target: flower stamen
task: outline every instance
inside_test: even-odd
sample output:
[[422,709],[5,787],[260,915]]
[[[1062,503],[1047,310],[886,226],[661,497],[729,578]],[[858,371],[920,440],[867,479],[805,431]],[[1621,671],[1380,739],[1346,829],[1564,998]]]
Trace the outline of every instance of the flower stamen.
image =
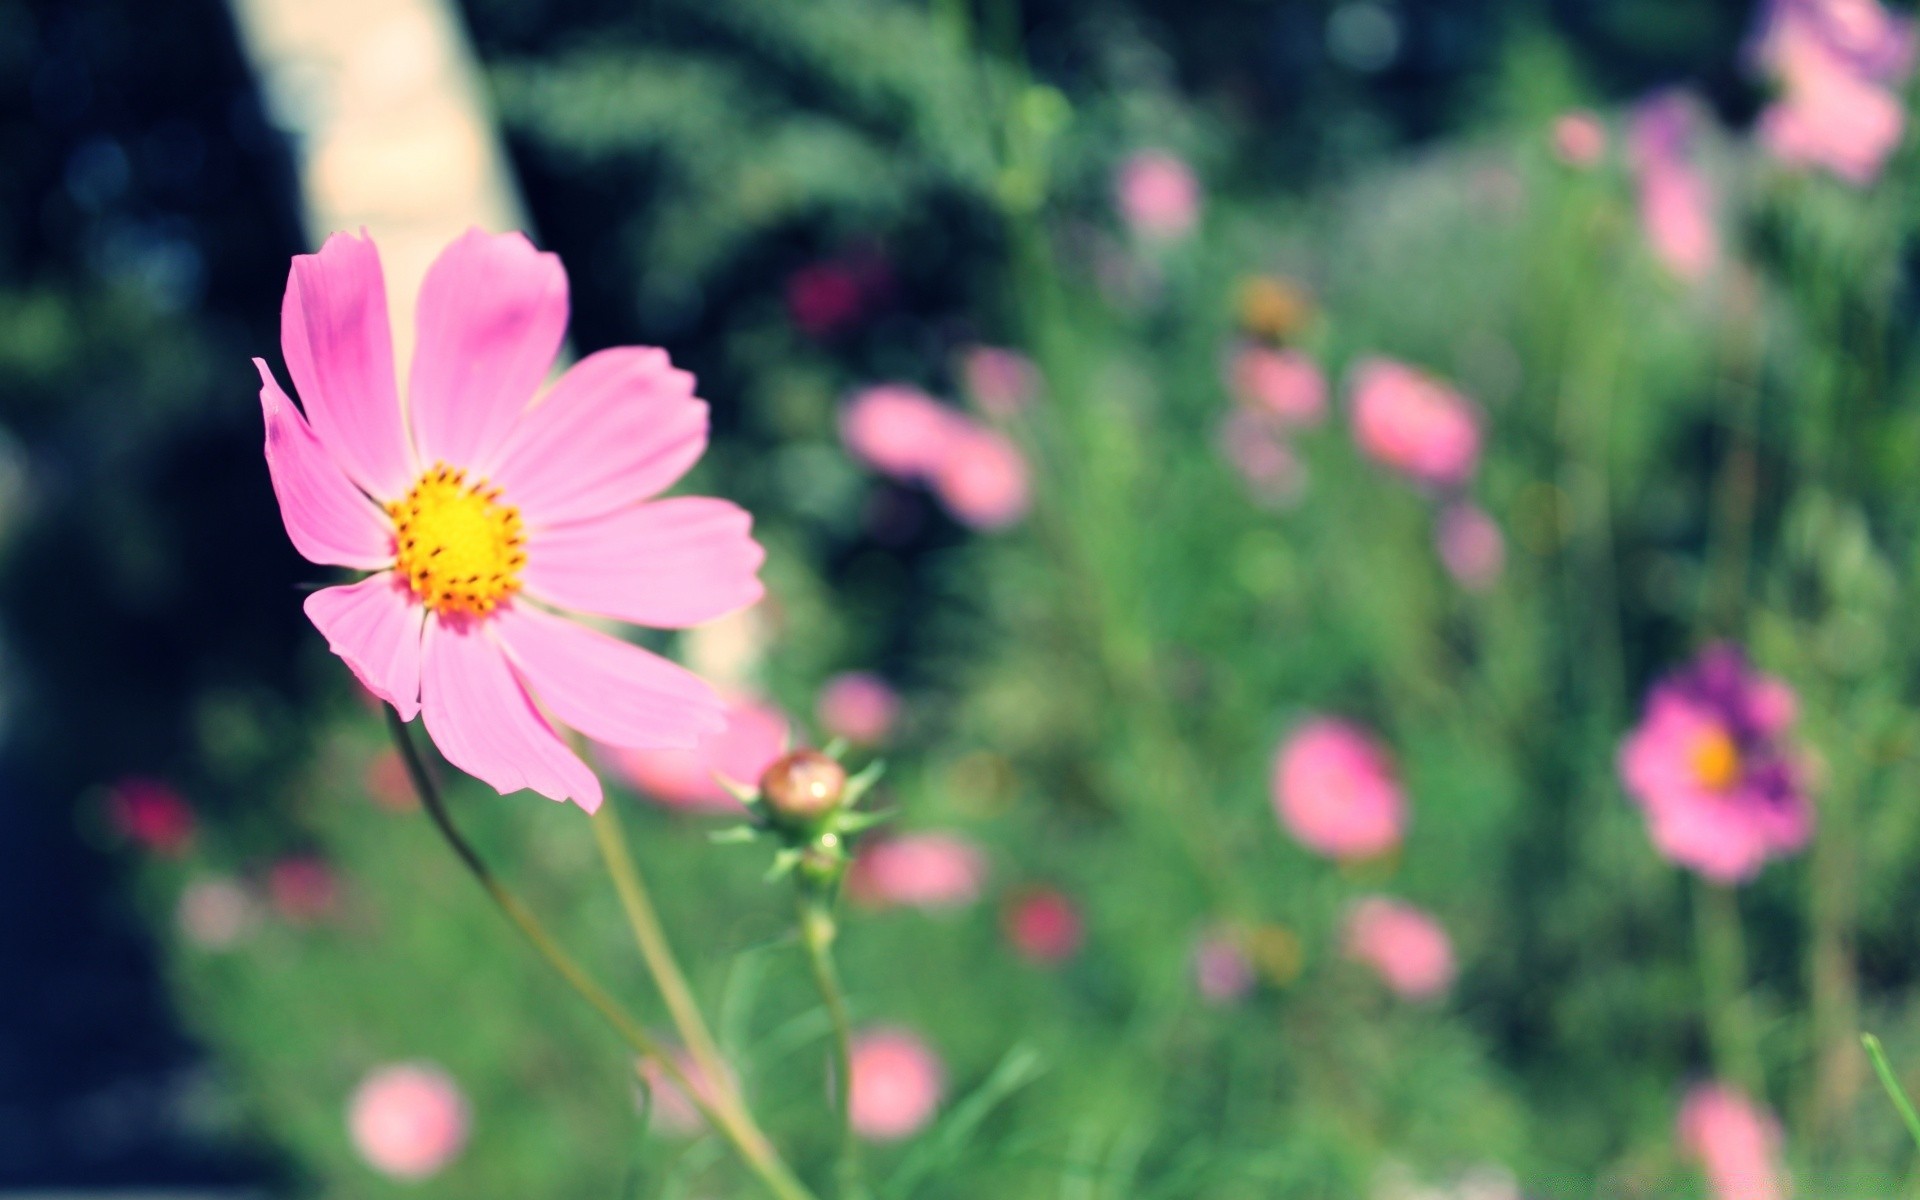
[[1701,786],[1714,791],[1725,791],[1739,780],[1742,768],[1740,751],[1732,737],[1725,730],[1715,729],[1700,735],[1691,749],[1690,765],[1697,780]]
[[394,526],[396,569],[421,601],[438,615],[486,616],[520,587],[519,573],[526,563],[524,527],[517,508],[501,503],[501,489],[482,480],[468,483],[465,470],[439,463],[423,475],[403,498],[385,506]]

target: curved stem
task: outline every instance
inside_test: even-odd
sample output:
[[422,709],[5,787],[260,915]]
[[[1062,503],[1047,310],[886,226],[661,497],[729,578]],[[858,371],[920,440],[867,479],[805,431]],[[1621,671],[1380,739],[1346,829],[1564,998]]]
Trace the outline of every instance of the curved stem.
[[600,1015],[633,1052],[658,1063],[664,1073],[716,1130],[720,1131],[769,1192],[780,1200],[816,1200],[784,1163],[762,1133],[734,1103],[714,1103],[628,1012],[551,937],[533,914],[495,874],[455,826],[407,725],[390,706],[385,711],[388,726],[419,798],[440,834],[498,907],[556,973]]
[[735,1091],[729,1071],[671,948],[612,805],[604,805],[591,821],[597,842],[641,954],[685,1045],[713,1089],[729,1096]]
[[812,978],[828,1013],[834,1032],[837,1113],[841,1131],[841,1148],[838,1166],[841,1200],[861,1200],[866,1194],[860,1160],[860,1146],[852,1124],[852,1036],[850,1016],[831,951],[837,928],[832,914],[820,900],[803,891],[796,893],[800,939],[806,951]]

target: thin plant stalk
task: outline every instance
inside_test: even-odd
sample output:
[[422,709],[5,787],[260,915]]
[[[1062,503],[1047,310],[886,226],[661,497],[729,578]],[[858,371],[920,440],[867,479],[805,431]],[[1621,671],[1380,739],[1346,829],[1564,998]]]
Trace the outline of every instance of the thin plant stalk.
[[1745,994],[1747,959],[1735,892],[1729,887],[1696,879],[1693,900],[1705,1015],[1715,1070],[1723,1080],[1739,1086],[1755,1097],[1761,1094],[1763,1078],[1755,1036]]
[[731,1097],[734,1091],[730,1073],[669,944],[613,806],[605,804],[591,819],[595,838],[639,950],[687,1050],[713,1089]]
[[863,1200],[867,1193],[863,1175],[859,1142],[852,1121],[852,1026],[832,950],[837,931],[833,915],[819,897],[808,894],[804,887],[796,896],[799,936],[808,960],[811,975],[828,1014],[834,1037],[835,1098],[841,1139],[837,1168],[841,1200]]
[[501,911],[563,981],[594,1009],[634,1053],[658,1063],[670,1081],[733,1147],[743,1162],[777,1200],[817,1200],[796,1178],[749,1115],[730,1099],[716,1104],[628,1012],[555,941],[524,903],[501,881],[452,822],[439,789],[420,754],[408,726],[391,707],[386,708],[387,723],[417,795],[439,833]]
[[1920,1117],[1894,1073],[1879,1040],[1874,1034],[1864,1033],[1861,1040],[1879,1080],[1899,1114],[1917,1148],[1920,1148]]

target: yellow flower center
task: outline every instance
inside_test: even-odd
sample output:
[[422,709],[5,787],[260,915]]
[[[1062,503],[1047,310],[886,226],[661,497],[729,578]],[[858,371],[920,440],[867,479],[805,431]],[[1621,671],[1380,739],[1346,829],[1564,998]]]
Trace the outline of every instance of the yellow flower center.
[[427,607],[440,614],[487,615],[521,586],[518,573],[526,562],[524,529],[517,509],[499,502],[500,489],[481,481],[469,483],[463,470],[438,463],[415,483],[406,496],[385,506],[395,528],[396,568]]
[[1739,751],[1732,737],[1723,729],[1715,729],[1700,736],[1691,749],[1691,767],[1699,783],[1706,788],[1717,791],[1729,788],[1739,779],[1742,765]]

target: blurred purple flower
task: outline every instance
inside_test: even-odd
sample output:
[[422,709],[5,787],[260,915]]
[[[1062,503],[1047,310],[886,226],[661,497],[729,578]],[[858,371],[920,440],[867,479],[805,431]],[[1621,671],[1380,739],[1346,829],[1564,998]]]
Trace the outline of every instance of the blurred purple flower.
[[1471,591],[1484,591],[1491,587],[1503,570],[1505,559],[1504,539],[1498,525],[1481,507],[1462,501],[1450,504],[1440,513],[1436,523],[1435,538],[1438,555],[1450,575],[1463,587]]
[[1716,198],[1711,185],[1694,160],[1694,145],[1701,120],[1698,101],[1684,90],[1670,89],[1643,100],[1634,110],[1629,137],[1631,157],[1638,181],[1641,221],[1654,256],[1678,278],[1691,283],[1704,279],[1718,264],[1721,249],[1715,214]]

